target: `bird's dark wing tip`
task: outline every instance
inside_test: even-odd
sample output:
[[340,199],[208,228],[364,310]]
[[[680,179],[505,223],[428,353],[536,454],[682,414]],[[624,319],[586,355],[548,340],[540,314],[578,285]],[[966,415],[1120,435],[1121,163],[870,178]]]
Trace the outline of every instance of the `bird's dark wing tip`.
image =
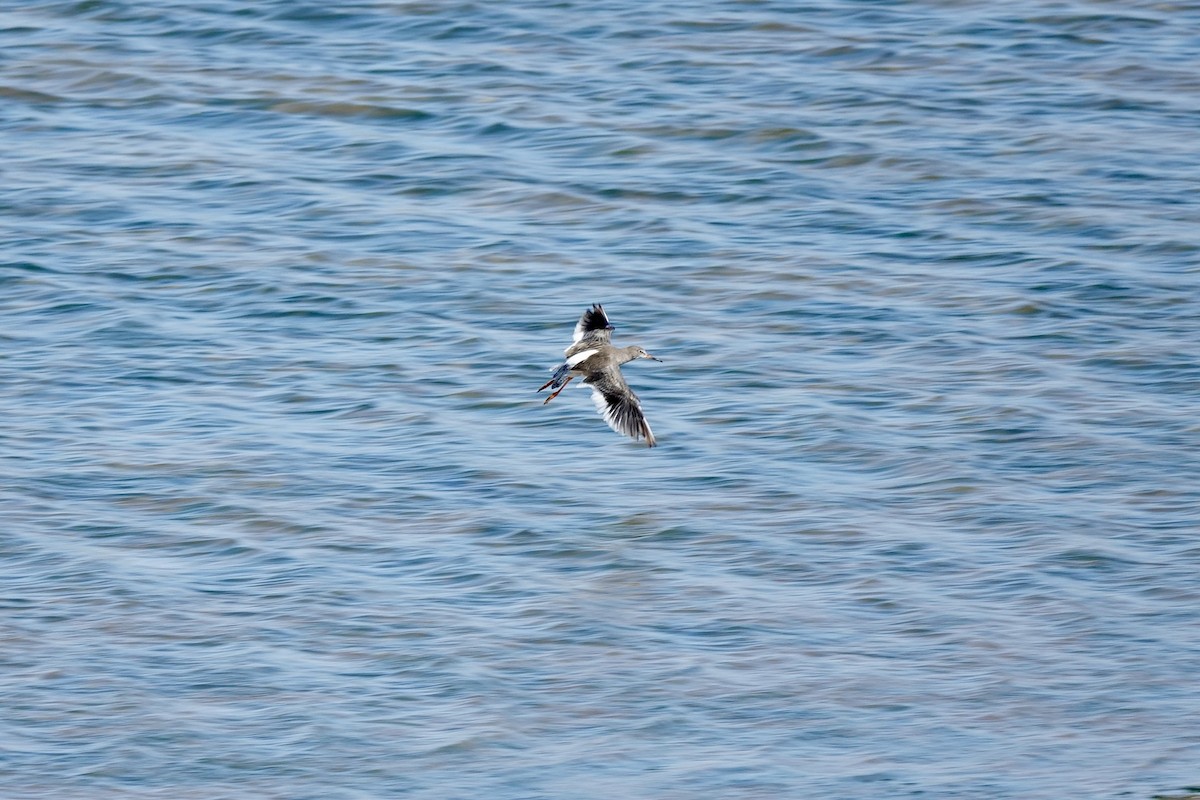
[[581,337],[606,331],[610,332],[615,329],[610,322],[601,304],[593,304],[591,308],[583,313],[576,327],[576,340]]

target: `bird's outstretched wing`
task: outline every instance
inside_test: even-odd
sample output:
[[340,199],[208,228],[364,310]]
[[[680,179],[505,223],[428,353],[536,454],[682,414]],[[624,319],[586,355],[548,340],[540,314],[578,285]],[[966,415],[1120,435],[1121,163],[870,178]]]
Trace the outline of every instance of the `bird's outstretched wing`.
[[656,443],[654,436],[641,408],[639,400],[627,384],[618,368],[614,367],[587,375],[582,382],[591,388],[593,401],[604,420],[615,431],[638,440],[644,437],[649,447],[654,447]]
[[586,310],[579,319],[574,331],[573,342],[578,342],[585,338],[607,343],[611,340],[611,334],[614,329],[601,305],[595,303],[591,309]]

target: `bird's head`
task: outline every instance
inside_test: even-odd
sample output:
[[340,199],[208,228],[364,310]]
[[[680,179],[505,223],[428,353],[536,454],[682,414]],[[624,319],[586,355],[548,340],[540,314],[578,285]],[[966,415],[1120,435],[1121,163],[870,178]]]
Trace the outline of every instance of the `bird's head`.
[[642,358],[649,359],[657,361],[661,363],[662,360],[650,354],[646,351],[640,347],[636,347],[634,352],[636,358]]

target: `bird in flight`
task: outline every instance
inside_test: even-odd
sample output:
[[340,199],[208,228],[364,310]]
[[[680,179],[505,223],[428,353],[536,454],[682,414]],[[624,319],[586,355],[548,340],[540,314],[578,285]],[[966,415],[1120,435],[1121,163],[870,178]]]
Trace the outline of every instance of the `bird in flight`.
[[551,379],[539,388],[538,393],[549,387],[555,390],[545,399],[544,404],[555,398],[574,377],[582,377],[582,383],[590,387],[595,405],[607,424],[615,431],[638,440],[644,438],[649,447],[655,447],[656,440],[642,411],[639,400],[623,377],[619,366],[642,357],[662,362],[639,346],[616,347],[611,342],[611,334],[614,329],[601,305],[595,304],[583,313],[574,330],[573,343],[564,350],[566,361],[555,368]]

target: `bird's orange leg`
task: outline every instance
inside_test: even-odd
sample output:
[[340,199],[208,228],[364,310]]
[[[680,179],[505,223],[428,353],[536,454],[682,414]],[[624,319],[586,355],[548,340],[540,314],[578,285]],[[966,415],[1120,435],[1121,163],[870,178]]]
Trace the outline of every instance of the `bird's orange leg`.
[[[547,404],[557,396],[575,376],[570,374],[559,388],[546,398],[543,404]],[[541,387],[545,389],[545,386]],[[546,384],[548,387],[549,383]]]

